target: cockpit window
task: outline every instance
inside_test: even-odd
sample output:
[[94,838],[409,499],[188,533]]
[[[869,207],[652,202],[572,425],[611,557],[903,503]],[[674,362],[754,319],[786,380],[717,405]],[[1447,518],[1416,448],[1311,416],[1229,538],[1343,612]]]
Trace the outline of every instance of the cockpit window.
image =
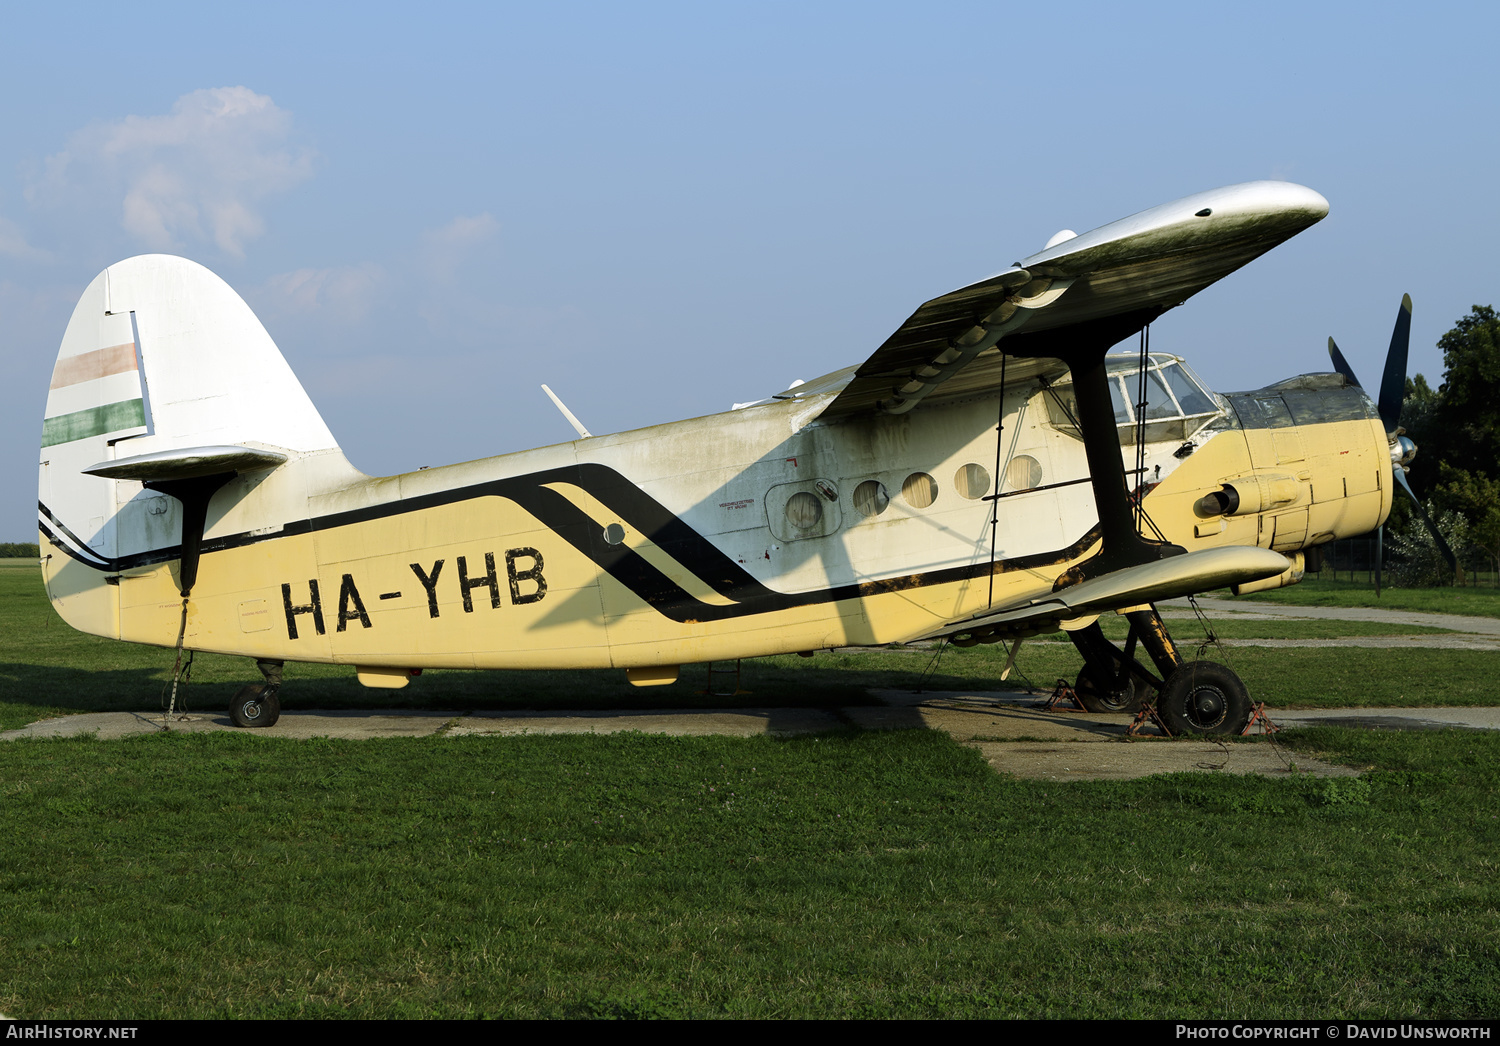
[[1184,415],[1190,416],[1199,414],[1218,413],[1218,406],[1187,372],[1185,366],[1179,363],[1163,369],[1163,371]]
[[1121,383],[1117,379],[1112,378],[1109,384],[1114,411],[1116,424],[1127,424],[1131,422],[1131,412],[1122,393]]
[[[1164,354],[1151,354],[1148,359],[1145,392],[1146,439],[1152,442],[1169,439],[1186,439],[1222,412],[1215,395],[1208,391],[1180,358]],[[1134,444],[1138,402],[1141,393],[1139,355],[1132,353],[1106,357],[1106,369],[1115,416],[1122,444]],[[1078,435],[1076,420],[1077,407],[1070,378],[1056,383],[1048,397],[1048,410],[1054,425],[1072,435]]]
[[[1149,421],[1182,416],[1182,413],[1165,386],[1161,370],[1148,370],[1146,416]],[[1139,388],[1137,371],[1126,380],[1127,390],[1134,390]]]

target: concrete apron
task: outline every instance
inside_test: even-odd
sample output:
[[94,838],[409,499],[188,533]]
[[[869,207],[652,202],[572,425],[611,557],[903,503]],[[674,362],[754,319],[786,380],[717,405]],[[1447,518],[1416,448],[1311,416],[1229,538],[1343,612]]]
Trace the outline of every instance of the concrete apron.
[[[534,711],[496,712],[322,710],[284,711],[275,727],[248,732],[268,738],[328,737],[354,739],[421,736],[526,735],[637,732],[678,736],[790,736],[846,729],[935,729],[977,749],[996,771],[1021,777],[1063,781],[1132,778],[1171,772],[1208,772],[1233,774],[1347,776],[1355,771],[1290,753],[1267,737],[1224,743],[1165,738],[1151,726],[1140,739],[1126,737],[1127,716],[1043,709],[1037,696],[1020,693],[870,691],[881,705],[832,709],[775,708],[545,712]],[[1321,724],[1391,729],[1500,728],[1500,708],[1346,709],[1270,713],[1281,728]],[[0,733],[0,740],[87,735],[111,739],[163,730],[162,714],[113,712],[63,717]],[[191,733],[234,730],[226,713],[200,712],[177,717],[166,728]]]

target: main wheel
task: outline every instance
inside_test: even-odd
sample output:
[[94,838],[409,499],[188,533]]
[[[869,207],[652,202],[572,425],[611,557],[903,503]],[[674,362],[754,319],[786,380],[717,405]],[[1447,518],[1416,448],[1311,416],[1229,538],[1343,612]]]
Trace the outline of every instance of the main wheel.
[[271,727],[278,721],[280,710],[279,698],[274,691],[267,693],[264,685],[252,684],[241,688],[233,700],[229,710],[231,719],[237,727]]
[[1226,666],[1208,660],[1183,663],[1166,679],[1157,701],[1156,709],[1172,734],[1221,735],[1240,734],[1248,724],[1252,709],[1248,693],[1240,678]]
[[1132,713],[1140,709],[1149,697],[1151,686],[1130,672],[1123,684],[1118,684],[1112,679],[1100,683],[1101,673],[1086,665],[1078,676],[1074,688],[1079,700],[1088,711],[1098,713]]

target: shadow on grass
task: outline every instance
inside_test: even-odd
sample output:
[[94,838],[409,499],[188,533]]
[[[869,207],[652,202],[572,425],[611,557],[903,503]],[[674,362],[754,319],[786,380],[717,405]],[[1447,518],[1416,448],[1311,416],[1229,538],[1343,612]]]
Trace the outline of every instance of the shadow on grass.
[[[681,678],[671,685],[642,688],[631,686],[620,670],[498,671],[428,671],[399,690],[364,688],[349,667],[288,663],[281,697],[283,709],[387,709],[479,711],[602,711],[714,708],[836,708],[880,704],[867,693],[870,688],[946,690],[976,688],[973,673],[924,675],[929,657],[918,652],[877,651],[824,656],[821,663],[795,657],[774,657],[745,662],[736,693],[731,675],[715,677],[728,687],[709,693],[707,665],[685,665]],[[17,726],[53,715],[105,711],[153,711],[165,707],[170,676],[170,652],[155,651],[156,666],[75,668],[57,664],[0,663],[0,728]],[[225,709],[240,686],[260,680],[257,671],[245,659],[201,654],[195,660],[191,682],[178,690],[178,706],[197,711]]]

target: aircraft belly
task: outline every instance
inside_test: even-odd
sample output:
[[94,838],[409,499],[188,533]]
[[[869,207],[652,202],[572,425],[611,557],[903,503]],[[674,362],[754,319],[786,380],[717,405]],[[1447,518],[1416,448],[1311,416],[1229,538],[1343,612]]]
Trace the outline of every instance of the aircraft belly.
[[853,599],[809,604],[758,614],[748,614],[721,621],[670,621],[611,578],[602,581],[606,602],[611,608],[608,625],[613,662],[616,667],[634,667],[663,664],[680,664],[822,649],[866,642],[869,633],[863,601]]

